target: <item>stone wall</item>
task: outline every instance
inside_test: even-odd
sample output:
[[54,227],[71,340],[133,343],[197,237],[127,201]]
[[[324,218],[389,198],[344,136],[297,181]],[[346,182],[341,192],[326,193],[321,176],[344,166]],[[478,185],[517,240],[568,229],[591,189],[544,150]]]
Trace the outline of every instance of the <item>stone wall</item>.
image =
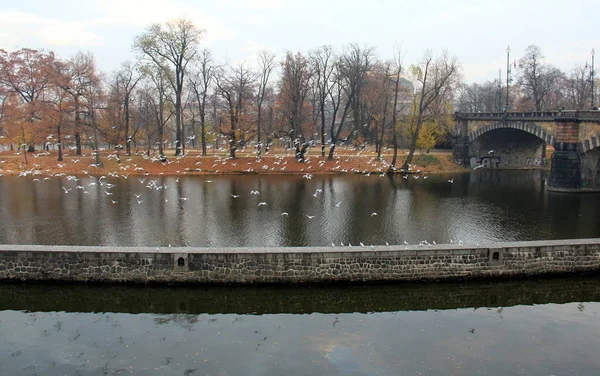
[[477,246],[436,245],[427,247],[384,246],[359,248],[322,247],[292,248],[232,248],[224,249],[202,248],[138,248],[0,245],[0,280],[58,280],[67,281],[195,283],[304,283],[346,281],[408,281],[518,276],[595,271],[600,270],[600,239],[554,241],[499,243]]

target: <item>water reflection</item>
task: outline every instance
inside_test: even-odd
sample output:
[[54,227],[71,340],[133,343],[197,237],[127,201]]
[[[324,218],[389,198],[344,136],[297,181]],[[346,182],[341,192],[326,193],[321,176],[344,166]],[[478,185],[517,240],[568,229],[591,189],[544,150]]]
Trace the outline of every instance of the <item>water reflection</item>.
[[417,243],[423,240],[445,243],[461,240],[466,243],[497,241],[600,237],[600,194],[583,195],[550,193],[545,190],[546,173],[541,171],[476,171],[471,173],[413,178],[352,175],[344,176],[316,176],[309,180],[298,176],[135,177],[101,179],[86,177],[76,181],[60,178],[38,181],[32,179],[4,177],[0,179],[0,243],[144,246],[306,246],[374,244]]
[[597,277],[469,284],[382,285],[306,288],[172,288],[28,285],[16,284],[0,285],[1,302],[0,313],[0,375],[97,375],[101,374],[220,375],[396,375],[400,374],[455,375],[526,375],[596,374],[600,364],[595,352],[600,344],[599,330],[600,293]]
[[456,283],[338,285],[288,286],[270,286],[234,287],[212,286],[148,286],[43,284],[29,283],[0,283],[0,310],[39,311],[156,313],[216,314],[221,313],[250,314],[275,314],[367,312],[414,311],[420,310],[496,307],[555,303],[559,304],[583,301],[600,301],[600,279],[596,276],[566,278],[551,278],[531,280]]

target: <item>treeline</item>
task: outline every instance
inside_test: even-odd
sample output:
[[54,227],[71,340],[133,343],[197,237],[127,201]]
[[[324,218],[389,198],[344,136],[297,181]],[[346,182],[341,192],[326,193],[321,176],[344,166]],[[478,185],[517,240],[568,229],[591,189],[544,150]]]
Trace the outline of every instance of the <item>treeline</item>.
[[[267,51],[259,52],[254,63],[224,64],[214,61],[210,50],[201,48],[202,30],[185,18],[161,24],[152,24],[132,42],[138,61],[122,63],[120,69],[108,74],[99,71],[91,54],[79,53],[66,61],[56,57],[53,52],[24,48],[10,53],[0,50],[0,143],[23,150],[26,162],[27,151],[35,147],[56,147],[61,161],[65,147],[72,148],[74,154],[81,154],[84,144],[95,151],[102,147],[109,147],[130,156],[133,149],[164,156],[166,148],[174,148],[175,155],[183,155],[191,148],[200,150],[205,156],[209,147],[228,147],[230,158],[235,158],[237,149],[252,147],[259,159],[273,143],[294,148],[298,160],[302,162],[309,147],[319,147],[323,157],[333,158],[336,146],[345,143],[357,146],[374,145],[380,156],[384,148],[394,148],[390,171],[409,164],[416,149],[429,149],[449,138],[454,104],[461,75],[459,62],[445,53],[436,56],[427,52],[419,62],[405,67],[399,50],[391,61],[381,60],[373,47],[350,44],[338,49],[324,45],[306,53],[288,51],[281,61]],[[399,146],[410,150],[404,161],[397,160]]]
[[[457,108],[463,112],[503,112],[506,108],[510,111],[546,111],[562,109],[573,110],[588,110],[592,108],[592,98],[596,98],[594,108],[600,93],[598,89],[598,82],[592,83],[593,76],[592,65],[586,62],[580,66],[575,67],[569,72],[564,72],[546,62],[541,50],[537,45],[531,45],[526,48],[524,56],[509,63],[509,73],[508,92],[506,82],[506,69],[500,73],[498,79],[470,85],[463,85],[459,90]],[[592,88],[595,94],[592,97]]]

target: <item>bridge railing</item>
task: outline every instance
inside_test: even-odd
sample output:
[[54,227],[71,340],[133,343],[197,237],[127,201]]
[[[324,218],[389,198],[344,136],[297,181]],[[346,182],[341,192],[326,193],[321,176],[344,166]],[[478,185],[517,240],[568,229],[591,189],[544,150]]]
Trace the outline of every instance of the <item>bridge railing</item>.
[[475,121],[482,120],[525,120],[548,121],[553,121],[557,118],[575,118],[580,121],[593,122],[600,122],[600,111],[597,110],[591,111],[563,110],[561,111],[545,111],[523,112],[489,112],[467,113],[455,112],[455,120],[471,120]]

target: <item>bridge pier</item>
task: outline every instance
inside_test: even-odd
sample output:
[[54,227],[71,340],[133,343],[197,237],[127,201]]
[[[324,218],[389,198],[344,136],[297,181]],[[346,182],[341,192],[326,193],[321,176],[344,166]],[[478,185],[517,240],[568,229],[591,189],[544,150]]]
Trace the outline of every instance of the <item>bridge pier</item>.
[[560,117],[555,119],[557,125],[556,134],[556,141],[554,145],[555,150],[552,155],[551,162],[551,169],[549,181],[547,187],[549,191],[576,192],[581,190],[581,156],[582,152],[579,146],[579,118]]
[[455,136],[453,148],[453,159],[455,163],[460,165],[464,167],[470,167],[470,143],[468,135],[468,121],[465,119],[459,119],[458,122],[458,135]]

